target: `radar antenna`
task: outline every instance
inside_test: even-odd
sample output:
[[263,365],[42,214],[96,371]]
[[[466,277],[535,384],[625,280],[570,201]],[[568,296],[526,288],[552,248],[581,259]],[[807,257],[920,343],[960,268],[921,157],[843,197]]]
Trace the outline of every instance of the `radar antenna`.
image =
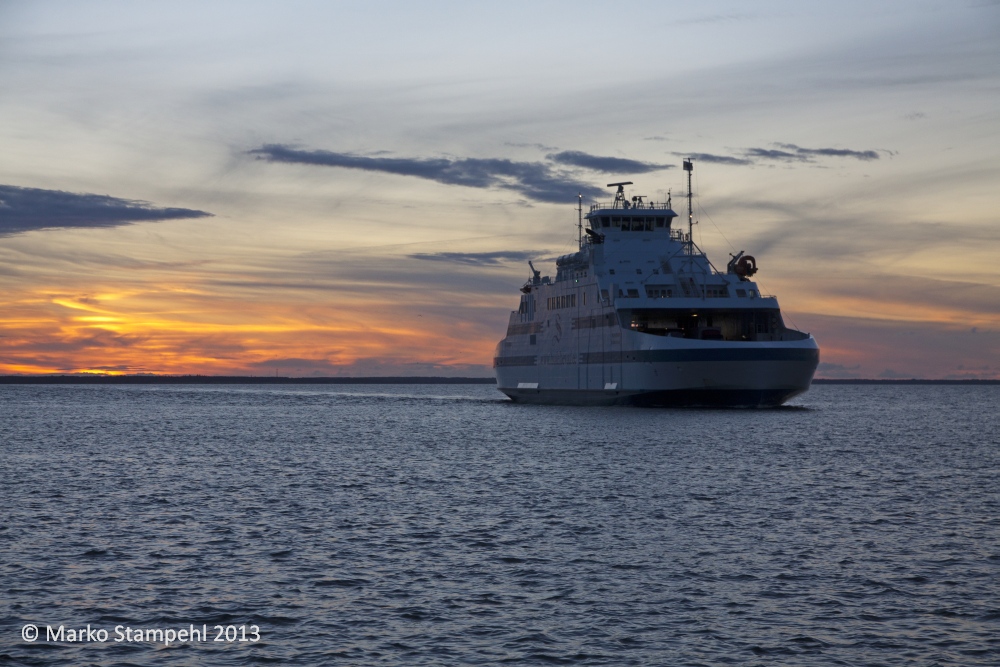
[[628,208],[629,204],[624,193],[624,186],[634,184],[631,182],[619,182],[615,183],[607,184],[607,187],[617,187],[617,190],[613,206],[613,208]]

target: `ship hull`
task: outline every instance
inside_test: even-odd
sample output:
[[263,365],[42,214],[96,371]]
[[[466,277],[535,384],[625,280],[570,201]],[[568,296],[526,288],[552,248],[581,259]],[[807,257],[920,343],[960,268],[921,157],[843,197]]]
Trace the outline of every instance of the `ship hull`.
[[628,351],[612,356],[604,355],[603,363],[545,364],[546,358],[519,356],[516,364],[504,365],[502,359],[496,370],[499,390],[516,402],[522,403],[578,405],[626,405],[680,407],[775,407],[808,390],[819,360],[819,350],[813,338],[791,343],[726,343],[710,344],[684,341],[680,347]]

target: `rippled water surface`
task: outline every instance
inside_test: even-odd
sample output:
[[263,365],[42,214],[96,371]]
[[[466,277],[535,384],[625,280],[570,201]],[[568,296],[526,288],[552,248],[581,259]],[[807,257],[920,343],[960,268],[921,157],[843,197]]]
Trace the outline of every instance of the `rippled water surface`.
[[[818,386],[786,408],[771,410],[673,410],[516,406],[489,386],[0,386],[0,664],[57,665],[347,664],[794,665],[1000,665],[1000,392],[999,386]],[[115,642],[113,628],[185,628],[208,625],[208,639],[166,646],[158,642]],[[106,628],[108,641],[45,641],[45,626]],[[259,642],[213,642],[216,625],[259,625]],[[37,624],[43,636],[33,643],[21,638],[24,625]]]

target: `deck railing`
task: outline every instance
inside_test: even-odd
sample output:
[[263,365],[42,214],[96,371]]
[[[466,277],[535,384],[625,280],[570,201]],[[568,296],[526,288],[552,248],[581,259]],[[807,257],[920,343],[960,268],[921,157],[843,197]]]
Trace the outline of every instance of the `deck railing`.
[[637,204],[634,204],[626,202],[626,206],[617,205],[613,203],[599,203],[591,204],[590,211],[603,210],[656,210],[672,210],[671,205],[664,203],[645,202]]

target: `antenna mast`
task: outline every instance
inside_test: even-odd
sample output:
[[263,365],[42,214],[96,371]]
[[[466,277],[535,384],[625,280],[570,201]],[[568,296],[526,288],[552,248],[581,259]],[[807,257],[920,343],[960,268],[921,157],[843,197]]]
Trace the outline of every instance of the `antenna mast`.
[[693,162],[689,157],[683,161],[683,169],[687,172],[688,184],[688,190],[687,194],[689,219],[688,250],[689,255],[693,253],[693,216],[692,193],[692,182]]
[[582,193],[578,195],[578,245],[581,250],[583,246],[582,237]]

